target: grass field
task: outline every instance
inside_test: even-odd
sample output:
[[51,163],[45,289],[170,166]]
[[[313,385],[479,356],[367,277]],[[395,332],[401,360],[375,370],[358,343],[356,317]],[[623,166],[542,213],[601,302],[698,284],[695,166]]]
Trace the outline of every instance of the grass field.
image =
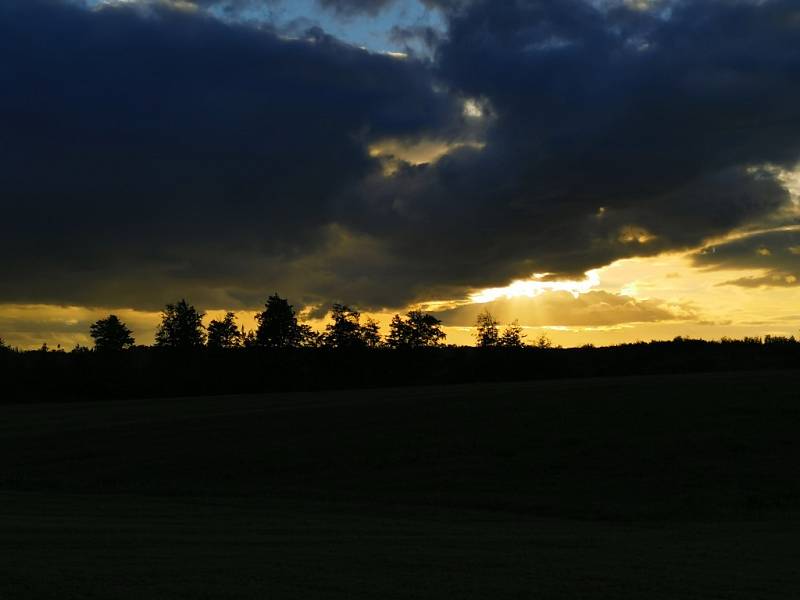
[[282,395],[0,406],[0,598],[610,598],[700,598],[783,599],[800,596],[800,371],[578,380]]

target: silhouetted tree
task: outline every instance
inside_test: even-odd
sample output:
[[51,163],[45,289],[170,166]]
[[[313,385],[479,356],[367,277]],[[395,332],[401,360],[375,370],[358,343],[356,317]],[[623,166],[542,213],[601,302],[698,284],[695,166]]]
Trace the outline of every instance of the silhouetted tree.
[[159,347],[182,349],[196,348],[205,345],[206,335],[202,321],[204,314],[197,311],[194,306],[190,305],[183,299],[175,304],[167,304],[162,313],[162,321],[156,330],[155,345]]
[[326,326],[326,331],[323,338],[324,346],[340,349],[348,349],[374,347],[380,345],[380,337],[378,324],[370,319],[364,326],[360,321],[360,313],[346,305],[334,304],[331,311],[332,322]]
[[411,349],[425,347],[434,347],[440,345],[446,336],[441,327],[441,321],[432,315],[417,311],[409,311],[405,319],[399,315],[394,316],[390,325],[390,333],[387,339],[387,343],[390,347]]
[[111,314],[107,318],[99,320],[90,326],[90,336],[94,339],[95,350],[102,352],[117,351],[121,351],[129,348],[133,346],[135,342],[130,329],[115,315]]
[[242,346],[246,348],[253,348],[257,346],[257,341],[256,336],[254,331],[250,330],[242,332]]
[[209,348],[214,349],[227,349],[240,347],[242,344],[242,334],[235,321],[235,314],[228,311],[222,320],[212,320],[209,324],[208,329],[208,338],[207,343]]
[[264,311],[256,316],[258,327],[256,333],[256,341],[259,346],[271,348],[289,348],[298,347],[303,344],[303,336],[310,328],[304,328],[299,325],[296,314],[291,304],[276,293],[268,298]]
[[299,324],[300,334],[300,346],[307,348],[319,348],[324,346],[324,335],[314,330],[308,324]]
[[380,333],[380,327],[378,323],[371,318],[367,318],[365,322],[361,327],[361,335],[365,346],[369,348],[376,348],[381,346],[382,340]]
[[498,323],[494,318],[489,311],[485,309],[477,317],[476,325],[477,327],[476,335],[477,341],[477,346],[484,348],[497,346],[499,340]]
[[518,321],[515,320],[505,328],[503,332],[500,336],[497,343],[500,346],[506,348],[521,348],[525,346],[524,339],[526,337],[521,326],[519,326]]
[[541,334],[533,344],[536,348],[543,349],[549,349],[553,347],[553,344],[546,334]]

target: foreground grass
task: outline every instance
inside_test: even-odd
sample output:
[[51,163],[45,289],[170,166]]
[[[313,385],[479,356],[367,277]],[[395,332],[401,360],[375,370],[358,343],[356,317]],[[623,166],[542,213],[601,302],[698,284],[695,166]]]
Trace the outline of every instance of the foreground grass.
[[456,596],[482,598],[784,598],[800,593],[796,544],[800,527],[800,372],[561,381],[309,394],[0,407],[0,598],[388,598]]

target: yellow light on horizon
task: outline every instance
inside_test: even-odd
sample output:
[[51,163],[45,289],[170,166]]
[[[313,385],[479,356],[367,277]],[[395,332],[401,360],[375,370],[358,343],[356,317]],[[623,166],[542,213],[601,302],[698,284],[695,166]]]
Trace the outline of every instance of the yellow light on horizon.
[[504,287],[486,289],[470,295],[470,302],[475,303],[488,303],[502,298],[509,299],[521,297],[532,298],[546,292],[562,291],[570,293],[575,297],[589,292],[600,285],[600,278],[597,270],[591,270],[585,273],[585,280],[545,280],[549,273],[535,274],[531,279],[515,281]]

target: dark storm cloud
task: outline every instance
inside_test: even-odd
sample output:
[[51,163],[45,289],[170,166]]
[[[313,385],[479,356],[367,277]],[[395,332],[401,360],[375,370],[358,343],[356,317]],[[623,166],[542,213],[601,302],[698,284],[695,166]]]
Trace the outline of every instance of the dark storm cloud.
[[[791,169],[800,157],[800,17],[794,0],[672,2],[669,10],[636,10],[618,2],[598,8],[578,0],[437,2],[449,19],[447,37],[434,39],[433,63],[394,59],[349,47],[314,29],[290,40],[269,30],[220,23],[206,14],[152,4],[147,12],[124,6],[85,12],[54,1],[22,0],[0,4],[0,125],[0,186],[4,219],[0,225],[0,252],[15,259],[0,263],[0,298],[7,301],[81,303],[152,307],[185,294],[204,307],[251,307],[276,288],[299,304],[343,300],[367,307],[398,306],[412,300],[453,297],[471,288],[500,285],[535,272],[576,274],[619,258],[694,246],[706,238],[767,219],[786,205],[789,197],[766,164]],[[367,150],[376,140],[474,142],[479,131],[484,148],[462,147],[431,165],[405,165],[388,177]],[[371,9],[366,3],[338,2],[339,10]]]
[[404,52],[410,55],[427,54],[433,53],[443,39],[445,33],[434,27],[424,25],[402,26],[394,25],[389,33],[389,39],[403,49]]
[[776,271],[772,271],[767,274],[762,276],[753,276],[734,279],[718,285],[722,286],[727,285],[749,288],[793,287],[799,286],[797,271],[793,273]]
[[333,11],[341,15],[351,16],[351,15],[363,13],[374,15],[378,13],[390,5],[395,3],[397,0],[316,0],[322,7]]
[[701,267],[712,269],[745,270],[761,270],[763,275],[750,275],[730,280],[719,285],[734,285],[742,287],[792,287],[800,285],[800,231],[768,231],[709,248],[693,256],[694,263]]
[[[368,139],[437,130],[452,112],[446,97],[431,90],[428,73],[419,65],[350,48],[314,30],[300,41],[282,40],[268,31],[225,25],[206,16],[152,4],[146,12],[129,6],[86,11],[58,3],[37,0],[0,5],[0,51],[6,58],[0,66],[0,116],[3,134],[0,146],[0,180],[4,218],[0,227],[3,260],[0,270],[0,294],[4,300],[66,302],[153,307],[180,292],[214,303],[231,296],[248,304],[254,295],[294,277],[284,271],[297,264],[325,272],[325,265],[309,264],[316,253],[350,253],[351,241],[330,228],[340,218],[331,202],[336,193],[380,168],[367,154]],[[313,292],[313,285],[328,286],[329,277],[306,286],[293,285],[293,293]]]
[[621,257],[647,254],[699,244],[703,239],[766,218],[788,202],[788,194],[764,164],[793,167],[800,156],[800,20],[795,2],[685,2],[674,5],[670,16],[618,7],[602,11],[576,0],[512,2],[501,10],[493,2],[479,2],[451,18],[449,37],[437,50],[437,74],[455,92],[481,100],[493,120],[483,152],[464,150],[429,167],[403,170],[391,181],[367,186],[364,197],[404,219],[386,232],[405,256],[414,256],[430,279],[466,285],[496,284],[537,270],[574,274]]
[[[324,8],[331,10],[340,15],[345,16],[352,16],[358,14],[376,15],[385,9],[395,4],[410,3],[412,0],[317,0],[317,3]],[[419,0],[421,4],[431,9],[435,8],[440,9],[446,12],[451,12],[462,8],[469,4],[472,0]]]
[[207,7],[219,8],[225,11],[236,12],[246,9],[253,8],[269,8],[274,6],[281,0],[190,0],[191,3],[197,6],[206,8]]

